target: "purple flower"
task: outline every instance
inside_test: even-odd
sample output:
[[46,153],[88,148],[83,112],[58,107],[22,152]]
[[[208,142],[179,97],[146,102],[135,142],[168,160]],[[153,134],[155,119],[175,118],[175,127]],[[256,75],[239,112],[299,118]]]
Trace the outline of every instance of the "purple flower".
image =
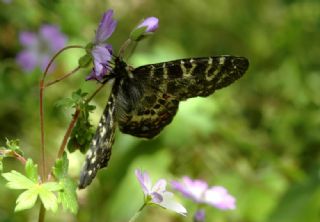
[[148,204],[155,204],[167,209],[171,210],[183,215],[186,215],[187,212],[185,208],[179,203],[174,200],[173,195],[172,193],[167,191],[166,188],[167,183],[166,180],[162,179],[158,180],[153,187],[150,178],[147,172],[141,172],[143,171],[137,169],[135,172],[137,178],[142,188],[145,198],[145,203]]
[[197,211],[194,216],[194,222],[201,222],[205,221],[205,211],[202,209],[201,209]]
[[235,198],[229,194],[227,190],[221,186],[213,186],[209,188],[206,182],[201,180],[193,180],[188,177],[183,177],[182,182],[172,181],[172,188],[180,192],[186,197],[198,203],[205,203],[220,209],[223,210],[236,209],[235,202]]
[[138,41],[142,39],[146,36],[151,34],[157,30],[158,26],[158,22],[159,22],[158,18],[154,17],[149,17],[144,20],[132,31],[130,35],[130,39],[134,41]]
[[28,32],[21,32],[19,38],[20,42],[25,48],[18,54],[16,58],[16,62],[26,71],[33,71],[36,67],[40,67],[42,71],[44,71],[51,57],[59,50],[65,46],[67,39],[65,35],[61,32],[57,26],[49,25],[43,25],[40,29],[38,33]]
[[158,29],[158,22],[159,22],[158,18],[154,17],[149,17],[147,18],[140,23],[137,27],[137,28],[146,27],[145,33],[149,33],[154,32]]
[[107,73],[107,72],[111,70],[109,63],[111,61],[112,57],[112,47],[111,45],[106,43],[106,40],[111,36],[115,29],[117,24],[117,22],[112,18],[113,14],[113,10],[107,10],[109,11],[105,12],[101,20],[97,30],[96,33],[95,39],[93,43],[93,47],[91,51],[91,54],[93,59],[94,67],[91,72],[87,78],[87,80],[89,80],[94,79],[99,81],[103,79],[103,78]]
[[111,36],[115,29],[117,24],[117,21],[113,20],[112,15],[113,17],[113,10],[108,10],[108,11],[104,13],[99,25],[97,31],[96,30],[95,44],[100,44],[104,42]]

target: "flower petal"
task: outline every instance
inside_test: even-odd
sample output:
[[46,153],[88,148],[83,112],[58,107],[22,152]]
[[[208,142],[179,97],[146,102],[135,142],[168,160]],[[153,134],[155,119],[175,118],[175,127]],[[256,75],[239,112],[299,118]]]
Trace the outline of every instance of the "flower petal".
[[154,186],[153,186],[151,190],[153,191],[151,192],[156,192],[161,193],[165,191],[166,191],[166,187],[167,183],[165,179],[162,179],[158,180]]
[[61,33],[59,27],[52,25],[43,25],[40,30],[40,35],[50,48],[52,52],[56,52],[64,47],[67,41],[67,40],[66,36]]
[[171,210],[184,216],[186,215],[187,211],[184,206],[179,203],[176,201],[175,200],[173,194],[170,192],[165,192],[162,194],[163,200],[161,203],[157,204],[163,207],[163,208]]
[[236,201],[234,197],[230,195],[226,189],[224,187],[220,186],[214,186],[212,187],[206,191],[204,196],[205,202],[215,207],[223,210],[234,209],[236,208],[235,201]]
[[117,23],[117,21],[113,20],[112,15],[113,17],[113,10],[108,10],[103,16],[101,20],[98,28],[96,34],[95,43],[97,44],[102,43],[108,39],[114,31],[116,27]]
[[18,54],[16,58],[16,62],[24,69],[22,70],[28,71],[32,71],[38,65],[38,61],[39,59],[36,53],[31,51],[28,51],[24,50]]
[[151,195],[151,202],[154,203],[158,204],[163,201],[163,198],[161,194],[156,192],[153,192],[149,195]]
[[155,17],[149,17],[147,18],[140,23],[137,27],[138,28],[142,27],[146,27],[146,28],[145,32],[148,33],[155,32],[157,30],[158,26],[159,19]]
[[142,188],[145,195],[149,195],[151,192],[151,181],[149,176],[146,171],[145,173],[144,171],[144,174],[140,169],[136,169],[135,172],[135,174]]
[[198,209],[194,216],[194,222],[204,222],[205,220],[205,211],[202,209],[199,210]]
[[94,66],[93,72],[91,72],[89,76],[85,79],[89,80],[91,79],[102,80],[103,78],[106,74],[109,69],[108,66],[108,64],[111,59],[111,54],[109,50],[108,51],[109,46],[105,45],[95,45],[91,52],[92,54]]
[[31,32],[21,32],[19,35],[19,40],[22,45],[28,48],[33,48],[37,47],[38,43],[38,38],[36,34]]
[[197,202],[202,202],[204,193],[208,187],[207,183],[205,181],[199,180],[193,180],[188,177],[184,177],[182,181],[182,183],[176,181],[172,181],[172,184],[171,182],[173,189],[174,189],[180,192],[186,197],[191,199]]

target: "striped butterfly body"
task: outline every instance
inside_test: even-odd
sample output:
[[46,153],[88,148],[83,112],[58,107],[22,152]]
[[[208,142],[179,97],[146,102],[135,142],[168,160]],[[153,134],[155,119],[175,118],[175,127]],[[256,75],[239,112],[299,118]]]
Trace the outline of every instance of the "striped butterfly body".
[[108,101],[90,146],[80,178],[79,188],[84,188],[90,184],[99,169],[106,167],[110,158],[116,126],[124,133],[139,137],[151,139],[160,133],[163,128],[170,123],[178,110],[179,102],[197,96],[204,97],[208,96],[216,90],[229,85],[242,76],[246,71],[249,65],[248,61],[245,57],[227,56],[216,56],[209,57],[178,60],[142,66],[134,69],[118,58],[115,59],[115,66],[110,76],[107,81],[113,77],[115,80]]

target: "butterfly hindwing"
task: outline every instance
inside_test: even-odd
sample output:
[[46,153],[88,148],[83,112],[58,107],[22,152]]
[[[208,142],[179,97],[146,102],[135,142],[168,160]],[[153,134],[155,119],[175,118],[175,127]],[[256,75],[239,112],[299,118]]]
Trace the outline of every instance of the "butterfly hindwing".
[[90,184],[95,176],[98,170],[107,166],[109,160],[111,155],[111,151],[114,140],[115,128],[116,128],[115,109],[115,102],[117,87],[115,84],[109,98],[106,106],[100,120],[95,134],[91,142],[89,151],[87,153],[85,163],[82,170],[79,184],[79,188],[83,188]]
[[178,109],[179,101],[170,95],[162,93],[161,91],[151,91],[154,93],[146,92],[137,103],[134,109],[133,109],[128,113],[126,114],[126,118],[118,120],[120,130],[124,133],[130,134],[137,137],[141,137],[150,139],[159,134],[162,129],[171,122]]

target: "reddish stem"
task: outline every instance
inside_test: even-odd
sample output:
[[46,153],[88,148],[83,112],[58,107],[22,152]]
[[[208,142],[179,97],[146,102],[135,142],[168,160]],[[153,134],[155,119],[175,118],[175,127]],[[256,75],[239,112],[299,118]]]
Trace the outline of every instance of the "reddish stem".
[[45,151],[44,140],[44,123],[43,106],[43,102],[44,84],[44,77],[40,82],[40,117],[41,142],[41,176],[42,180],[45,180],[46,171],[45,168],[45,154],[44,149]]
[[66,145],[69,137],[76,122],[80,114],[80,110],[81,109],[77,108],[69,125],[67,130],[65,134],[62,142],[60,146],[57,158],[61,158],[64,152],[65,148]]
[[83,46],[77,45],[70,45],[72,46],[68,46],[64,48],[63,48],[60,50],[52,57],[47,66],[44,73],[43,72],[42,80],[44,80],[47,74],[50,67],[54,61],[57,57],[59,55],[64,51],[68,49],[75,48],[84,48]]
[[[40,90],[39,94],[40,100],[39,104],[40,116],[40,121],[41,141],[41,168],[41,179],[43,182],[47,179],[45,175],[46,175],[45,153],[44,123],[43,102],[44,89],[45,89],[44,81],[49,69],[51,66],[53,62],[57,57],[59,55],[64,51],[68,49],[75,48],[84,48],[83,46],[75,45],[71,45],[73,46],[68,46],[58,51],[52,58],[48,64],[44,72],[40,81]],[[45,215],[45,209],[43,205],[42,203],[39,212],[39,216],[38,221],[40,222],[44,221]],[[71,72],[70,76],[73,73]]]
[[[80,109],[78,108],[77,108],[69,125],[67,130],[65,134],[62,142],[60,146],[57,158],[61,158],[65,150],[65,147],[69,138],[73,128],[76,122],[79,117],[80,113]],[[87,103],[102,89],[105,84],[104,84],[97,88],[96,90],[91,96],[86,99],[85,103]]]
[[45,86],[46,88],[66,78],[70,76],[76,72],[82,67],[79,66],[75,68],[75,69],[61,77],[53,81],[46,84]]
[[13,152],[13,154],[17,160],[18,159],[24,166],[26,164],[27,160],[22,156],[18,153],[17,152]]

